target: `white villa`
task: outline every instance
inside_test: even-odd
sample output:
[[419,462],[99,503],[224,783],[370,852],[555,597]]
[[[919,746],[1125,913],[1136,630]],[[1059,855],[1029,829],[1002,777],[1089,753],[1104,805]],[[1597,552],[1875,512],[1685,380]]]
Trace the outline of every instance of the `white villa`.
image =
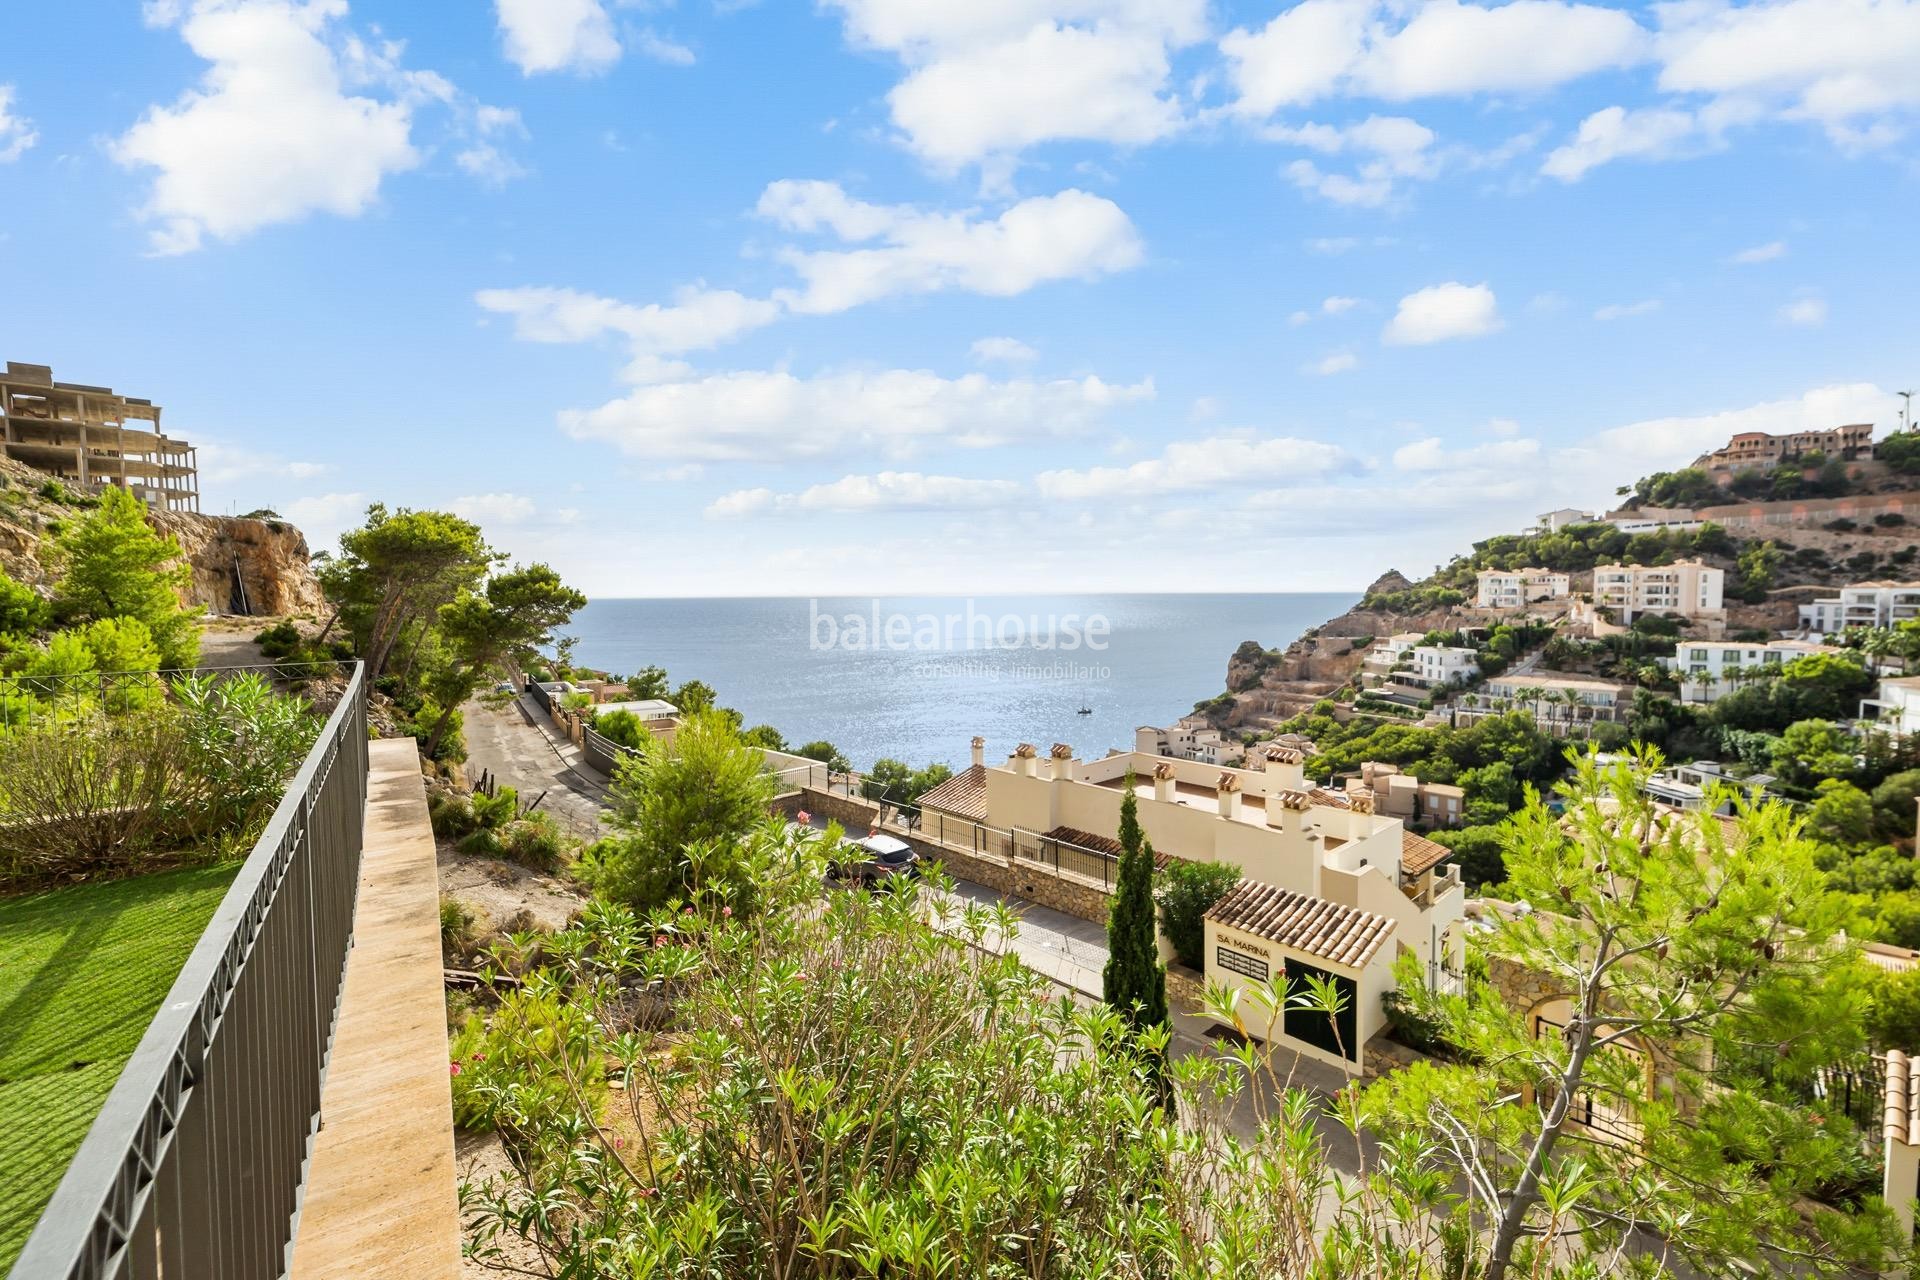
[[1632,689],[1628,686],[1592,677],[1538,670],[1532,672],[1495,676],[1473,693],[1474,705],[1455,704],[1453,712],[1456,725],[1515,709],[1525,710],[1540,727],[1563,737],[1574,726],[1621,719],[1632,703]]
[[1239,742],[1225,736],[1202,716],[1186,716],[1170,727],[1139,726],[1135,731],[1135,752],[1198,761],[1212,765],[1235,763],[1244,758],[1245,749]]
[[1660,660],[1662,665],[1675,672],[1680,681],[1681,701],[1689,703],[1712,703],[1738,686],[1731,673],[1779,666],[1809,654],[1835,651],[1832,647],[1801,640],[1774,640],[1762,644],[1734,642],[1681,641],[1673,658]]
[[1844,586],[1836,597],[1817,599],[1799,607],[1801,628],[1810,634],[1823,636],[1837,634],[1853,626],[1888,628],[1899,622],[1920,617],[1920,583],[1899,583],[1871,581]]
[[1409,651],[1414,664],[1413,670],[1401,674],[1401,681],[1424,688],[1466,684],[1478,678],[1480,671],[1478,652],[1471,648],[1435,645],[1417,645]]
[[1563,508],[1541,514],[1538,518],[1537,531],[1545,533],[1554,533],[1571,525],[1594,522],[1595,516],[1592,511],[1572,508]]
[[1362,673],[1364,679],[1377,685],[1393,678],[1394,668],[1424,639],[1424,632],[1397,633],[1374,643],[1363,658]]
[[1571,580],[1567,573],[1537,568],[1523,568],[1515,570],[1483,569],[1476,574],[1478,587],[1477,605],[1484,608],[1519,608],[1532,603],[1560,598],[1570,594]]
[[1920,730],[1920,676],[1881,678],[1874,697],[1862,701],[1859,714],[1860,720],[1872,722],[1873,726],[1904,737]]
[[1378,995],[1392,984],[1391,965],[1402,952],[1415,954],[1437,984],[1461,973],[1465,892],[1448,850],[1407,830],[1401,820],[1375,813],[1371,794],[1334,792],[1308,783],[1297,749],[1260,748],[1256,768],[1222,768],[1140,752],[1119,752],[1091,761],[1074,760],[1070,748],[1058,744],[1045,756],[1023,743],[1002,765],[986,766],[983,745],[976,738],[972,765],[922,798],[921,832],[947,842],[1013,849],[1049,841],[1089,851],[1111,848],[1127,778],[1131,773],[1140,823],[1158,854],[1191,861],[1232,863],[1246,878],[1209,916],[1206,978],[1229,982],[1260,980],[1260,974],[1323,972],[1348,990],[1353,1025],[1342,1050],[1331,1049],[1316,1029],[1287,1024],[1281,1034],[1287,1047],[1359,1074],[1362,1045],[1385,1025]]
[[1625,626],[1640,614],[1653,613],[1687,617],[1718,615],[1723,609],[1724,571],[1690,559],[1662,566],[1614,565],[1596,566],[1593,572],[1593,598],[1595,605],[1612,609],[1618,622]]

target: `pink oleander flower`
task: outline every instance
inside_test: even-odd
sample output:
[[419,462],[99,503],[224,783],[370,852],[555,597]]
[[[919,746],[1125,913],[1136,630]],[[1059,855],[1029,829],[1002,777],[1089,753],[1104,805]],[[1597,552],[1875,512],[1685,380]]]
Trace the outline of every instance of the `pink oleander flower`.
[[459,1063],[454,1062],[450,1064],[450,1076],[460,1076],[462,1068]]
[[642,1187],[637,1190],[637,1195],[641,1198],[645,1199],[654,1197],[658,1194],[657,1189],[652,1187]]
[[722,907],[721,915],[726,918],[731,918],[732,914],[733,914],[730,906]]
[[682,914],[689,916],[694,914],[694,906],[689,905],[685,907],[684,906]]
[[653,944],[656,947],[663,947],[669,944],[669,940],[666,934],[659,934],[655,936]]
[[623,1148],[625,1144],[624,1137],[618,1136],[613,1137],[613,1144],[615,1148]]
[[805,982],[810,980],[811,976],[807,970],[799,970],[796,974],[796,981]]

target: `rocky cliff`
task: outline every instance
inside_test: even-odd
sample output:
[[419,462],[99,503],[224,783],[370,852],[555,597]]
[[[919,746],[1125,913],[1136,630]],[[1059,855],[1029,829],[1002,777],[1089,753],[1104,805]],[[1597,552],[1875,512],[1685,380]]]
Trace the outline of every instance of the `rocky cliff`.
[[[311,568],[305,536],[295,527],[282,521],[176,513],[153,513],[151,521],[158,530],[177,538],[193,571],[182,601],[216,614],[244,613],[256,616],[322,612],[325,601]],[[49,591],[52,585],[51,538],[56,523],[84,514],[40,473],[0,457],[0,570],[17,580]]]
[[[1298,714],[1338,689],[1356,676],[1371,640],[1402,632],[1421,632],[1457,622],[1457,609],[1442,608],[1420,613],[1391,613],[1356,607],[1306,632],[1283,650],[1270,650],[1251,640],[1242,643],[1228,661],[1227,681],[1228,700],[1217,703],[1209,718],[1222,728],[1254,728]],[[1367,588],[1366,596],[1404,591],[1415,585],[1397,571],[1389,570]]]

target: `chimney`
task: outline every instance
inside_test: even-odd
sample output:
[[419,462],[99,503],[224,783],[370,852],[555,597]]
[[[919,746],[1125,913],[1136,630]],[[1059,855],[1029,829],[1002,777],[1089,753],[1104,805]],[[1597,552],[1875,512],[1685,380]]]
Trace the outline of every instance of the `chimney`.
[[1018,745],[1010,757],[1013,772],[1020,775],[1030,777],[1036,776],[1036,748],[1031,744],[1023,743]]
[[1310,797],[1303,791],[1289,789],[1278,792],[1267,799],[1266,814],[1268,825],[1290,833],[1298,833],[1303,830],[1305,813],[1311,804]]
[[1279,790],[1303,791],[1305,785],[1302,753],[1292,748],[1280,747],[1269,747],[1266,752],[1265,772],[1270,783]]
[[1058,779],[1071,779],[1072,749],[1068,744],[1056,743],[1050,748],[1051,768],[1051,777]]
[[1153,798],[1158,801],[1170,803],[1175,802],[1176,786],[1174,765],[1169,761],[1163,761],[1155,765],[1153,772]]
[[1220,817],[1234,819],[1239,817],[1241,804],[1240,785],[1237,775],[1232,772],[1222,772],[1216,784]]
[[987,741],[981,736],[974,736],[971,742],[971,766],[980,767],[984,765],[984,749]]

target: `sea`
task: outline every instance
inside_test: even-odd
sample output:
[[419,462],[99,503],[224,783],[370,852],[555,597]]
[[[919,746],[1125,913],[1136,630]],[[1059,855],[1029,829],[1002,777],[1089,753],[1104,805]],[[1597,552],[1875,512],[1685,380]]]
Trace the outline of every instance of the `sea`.
[[986,737],[988,760],[1004,759],[1019,743],[1067,743],[1083,760],[1132,746],[1136,726],[1168,724],[1223,690],[1228,658],[1243,640],[1278,648],[1357,603],[1357,593],[1271,593],[933,597],[596,599],[574,616],[575,663],[626,675],[649,665],[665,668],[673,685],[695,678],[715,688],[720,704],[738,709],[747,725],[772,724],[791,744],[829,740],[861,770],[880,757],[964,767],[973,735]]

